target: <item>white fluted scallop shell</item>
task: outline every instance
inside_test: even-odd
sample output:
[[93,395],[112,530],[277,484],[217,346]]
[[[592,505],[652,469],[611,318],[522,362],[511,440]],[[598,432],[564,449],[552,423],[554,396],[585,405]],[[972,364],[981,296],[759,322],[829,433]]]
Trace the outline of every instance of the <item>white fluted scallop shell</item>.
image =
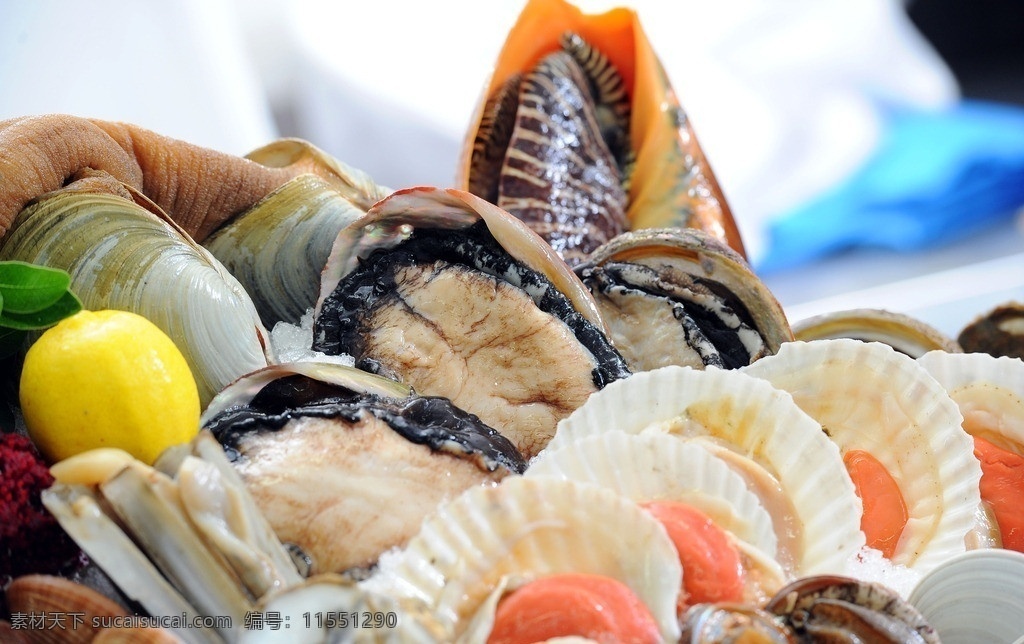
[[556,450],[546,450],[531,463],[525,474],[526,478],[558,478],[596,484],[613,490],[637,502],[667,500],[684,502],[708,515],[718,526],[771,557],[775,557],[778,544],[771,517],[757,496],[747,488],[744,479],[725,462],[697,443],[686,442],[663,434],[628,434],[624,432],[613,431],[588,437]]
[[676,640],[680,635],[675,606],[682,582],[682,571],[674,545],[658,520],[625,497],[600,487],[565,480],[533,479],[518,476],[505,478],[499,485],[472,488],[442,507],[424,521],[419,533],[400,551],[381,558],[377,574],[364,584],[373,591],[425,602],[456,637],[463,633],[476,613],[503,583],[511,590],[531,580],[553,574],[576,572],[604,575],[626,583],[649,608],[667,642]]
[[997,443],[1014,443],[1019,450],[1024,444],[1024,361],[1018,358],[998,357],[983,353],[948,353],[941,351],[932,351],[919,358],[918,362],[945,388],[949,396],[956,402],[963,417],[963,427],[969,434],[992,438]]
[[961,416],[955,403],[918,362],[884,344],[846,339],[786,343],[778,353],[742,369],[746,373],[757,376],[790,393],[801,408],[823,425],[843,453],[854,448],[871,453],[896,480],[907,506],[909,519],[892,560],[922,573],[965,550],[964,537],[974,527],[976,511],[980,502],[979,484],[981,472],[970,438],[961,428]]
[[587,436],[611,431],[668,433],[701,442],[745,471],[749,487],[753,476],[767,477],[780,488],[780,494],[766,499],[763,488],[757,491],[773,516],[776,535],[792,543],[789,561],[781,561],[799,574],[842,573],[848,560],[865,542],[859,527],[861,504],[835,445],[823,433],[819,424],[798,408],[788,393],[771,387],[767,382],[734,370],[709,369],[700,371],[687,367],[671,366],[637,374],[613,383],[591,395],[587,402],[559,424],[555,435],[547,449],[554,450]]

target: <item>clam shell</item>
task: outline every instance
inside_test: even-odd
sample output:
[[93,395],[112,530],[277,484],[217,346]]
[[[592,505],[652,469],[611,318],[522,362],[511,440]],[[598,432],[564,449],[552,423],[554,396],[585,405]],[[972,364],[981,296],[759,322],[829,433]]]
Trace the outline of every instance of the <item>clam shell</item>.
[[320,276],[338,231],[366,212],[346,199],[325,180],[313,175],[300,175],[269,194],[247,211],[234,218],[203,241],[203,245],[236,277],[252,298],[264,324],[269,328],[279,321],[297,323],[303,314],[315,304],[318,294]]
[[803,319],[792,325],[795,339],[805,341],[845,338],[882,342],[907,355],[916,358],[932,350],[958,352],[963,351],[956,341],[933,327],[906,314],[878,309],[860,308],[827,313]]
[[970,551],[953,557],[926,574],[910,594],[909,600],[937,632],[944,644],[973,644],[977,642],[1017,642],[1024,631],[1024,555],[1010,550],[984,549]]
[[733,535],[772,557],[776,554],[778,542],[770,516],[757,496],[747,488],[745,481],[723,461],[699,445],[678,440],[674,437],[657,434],[628,434],[624,432],[613,431],[585,438],[555,450],[545,450],[530,465],[525,474],[526,478],[556,478],[594,484],[611,489],[637,502],[667,500],[684,502],[700,510]]
[[667,642],[679,637],[675,606],[683,575],[675,548],[660,522],[627,498],[600,487],[563,480],[507,477],[499,485],[473,488],[447,504],[425,520],[420,531],[394,559],[382,561],[377,576],[365,583],[388,594],[423,600],[454,635],[459,636],[491,594],[504,583],[510,590],[537,577],[566,572],[580,572],[604,575],[619,580],[632,589],[649,608]]
[[969,434],[994,434],[1001,438],[998,443],[1010,445],[1012,450],[1020,452],[1024,447],[1024,361],[1018,358],[997,357],[984,353],[952,353],[932,351],[919,358],[917,362],[933,376],[956,403],[963,417],[963,426]]
[[961,429],[961,416],[956,406],[936,380],[913,359],[882,343],[843,339],[788,343],[777,353],[742,369],[745,373],[761,378],[791,393],[797,405],[823,425],[842,453],[855,448],[869,452],[889,471],[901,489],[910,517],[892,560],[923,573],[965,549],[964,537],[973,528],[980,499],[979,484],[981,471],[969,436]]
[[716,443],[725,452],[745,458],[776,479],[791,509],[774,514],[776,534],[781,537],[793,530],[786,541],[793,541],[790,563],[799,575],[844,571],[847,560],[865,543],[858,525],[862,507],[836,447],[822,432],[820,425],[798,408],[789,394],[743,372],[717,369],[698,370],[672,366],[636,374],[611,384],[592,395],[585,404],[561,422],[547,449],[554,450],[597,433],[619,430],[630,433],[659,432]]
[[[27,575],[14,579],[5,591],[11,613],[48,616],[45,628],[31,630],[32,642],[74,643],[90,642],[99,630],[92,625],[92,618],[97,617],[127,616],[129,612],[123,607],[89,587],[63,578],[49,575]],[[62,615],[63,627],[58,627],[49,619],[56,619]],[[80,614],[81,623],[74,619],[71,613]]]
[[71,289],[79,296],[87,310],[118,309],[135,312],[149,319],[172,339],[184,355],[197,382],[201,401],[204,407],[219,390],[239,376],[267,365],[268,335],[246,291],[214,257],[174,225],[133,202],[112,195],[57,192],[22,210],[0,248],[0,259],[18,259],[66,270],[71,275]]

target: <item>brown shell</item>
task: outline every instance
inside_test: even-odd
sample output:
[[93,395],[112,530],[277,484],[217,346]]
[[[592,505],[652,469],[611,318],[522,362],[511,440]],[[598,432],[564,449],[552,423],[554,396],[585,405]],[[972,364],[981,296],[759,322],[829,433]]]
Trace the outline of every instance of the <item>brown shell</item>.
[[598,14],[587,14],[565,0],[529,0],[509,33],[478,105],[463,147],[456,183],[465,189],[470,185],[470,164],[477,135],[489,97],[512,76],[529,72],[543,56],[560,49],[560,39],[567,30],[576,33],[607,56],[620,73],[631,97],[630,139],[636,159],[629,187],[630,203],[627,214],[633,229],[655,227],[692,227],[702,229],[721,239],[743,256],[745,252],[736,224],[706,157],[635,12],[629,9],[617,8]]
[[[70,644],[90,642],[99,630],[92,626],[92,617],[128,616],[129,612],[117,603],[87,586],[59,577],[47,575],[27,575],[16,578],[7,589],[7,598],[11,613],[36,614],[46,614],[50,616],[63,616],[63,625],[48,620],[44,629],[31,629],[30,641],[57,644]],[[81,622],[72,622],[72,613],[81,614]]]

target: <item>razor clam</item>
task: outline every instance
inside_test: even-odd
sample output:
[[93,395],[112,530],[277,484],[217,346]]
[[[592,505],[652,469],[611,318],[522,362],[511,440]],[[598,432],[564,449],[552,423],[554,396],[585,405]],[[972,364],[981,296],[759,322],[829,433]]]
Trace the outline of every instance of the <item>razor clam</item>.
[[374,203],[390,193],[390,189],[378,185],[367,175],[338,161],[305,141],[284,138],[248,154],[247,158],[268,167],[309,168],[317,173],[301,174],[267,195],[249,209],[226,222],[201,243],[228,268],[252,297],[264,323],[269,329],[278,321],[297,323],[302,315],[316,303],[320,277],[335,237],[344,226],[363,214]]
[[744,255],[740,235],[719,186],[635,12],[621,8],[590,16],[564,0],[529,0],[506,39],[463,147],[458,184],[528,220],[572,265],[593,248],[624,230],[655,227],[692,227],[704,230]]
[[962,352],[961,347],[956,341],[934,328],[917,319],[905,314],[885,310],[861,308],[826,313],[801,320],[792,325],[795,339],[806,341],[826,339],[849,338],[867,342],[874,341],[884,343],[913,358],[917,358],[929,351],[938,350],[949,352]]
[[[184,615],[190,622],[201,614],[157,569],[146,555],[102,508],[98,493],[85,486],[56,483],[42,493],[42,503],[55,517],[64,529],[92,559],[106,572],[125,595],[137,602],[151,615]],[[175,629],[186,641],[210,644],[219,644],[225,640],[209,627],[184,630]]]
[[579,406],[592,392],[629,373],[621,356],[607,341],[594,302],[582,283],[540,238],[508,213],[470,194],[452,189],[416,188],[396,192],[340,233],[326,269],[315,317],[313,349],[331,355],[345,353],[354,356],[356,366],[400,380],[422,394],[445,397],[508,437],[528,459],[539,452],[553,433],[557,421]]
[[647,229],[622,234],[595,250],[586,261],[574,269],[593,294],[614,346],[621,352],[634,372],[670,365],[738,368],[777,351],[782,344],[793,337],[782,307],[741,256],[715,238],[697,229]]
[[208,550],[201,537],[196,533],[182,507],[177,487],[172,479],[140,463],[132,463],[99,486],[102,496],[110,505],[118,518],[170,582],[184,594],[203,615],[230,616],[232,627],[218,630],[225,638],[235,639],[246,614],[254,608],[253,602],[215,551]]
[[445,398],[414,396],[408,388],[357,369],[329,364],[277,365],[243,378],[228,390],[235,401],[219,400],[204,424],[231,453],[234,467],[280,539],[298,546],[312,559],[313,572],[353,572],[372,566],[383,551],[405,542],[414,533],[423,517],[438,503],[468,488],[523,471],[525,464],[511,443],[474,417],[452,406]]
[[143,315],[168,334],[182,352],[196,378],[202,406],[231,381],[267,364],[267,334],[247,293],[216,259],[168,220],[127,199],[107,194],[60,191],[43,197],[20,212],[0,247],[0,260],[16,259],[62,269],[71,275],[71,286],[87,309],[123,309]]

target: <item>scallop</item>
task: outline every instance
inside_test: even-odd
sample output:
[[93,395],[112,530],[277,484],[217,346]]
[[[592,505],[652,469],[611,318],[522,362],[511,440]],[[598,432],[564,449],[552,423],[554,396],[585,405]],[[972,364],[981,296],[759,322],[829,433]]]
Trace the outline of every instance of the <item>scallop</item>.
[[1024,452],[1024,361],[1018,358],[996,357],[986,353],[949,353],[942,351],[932,351],[918,359],[918,363],[936,379],[958,406],[963,418],[963,428],[972,436],[983,436],[996,444],[1018,453]]
[[425,602],[451,633],[450,641],[460,640],[471,628],[473,633],[490,632],[486,627],[501,594],[543,576],[571,572],[602,575],[622,582],[636,593],[653,615],[666,641],[675,641],[680,633],[676,615],[676,605],[683,574],[674,545],[660,522],[629,499],[610,490],[573,481],[535,479],[516,476],[507,478],[498,485],[471,489],[441,507],[424,521],[419,533],[391,558],[382,558],[377,574],[363,583],[368,589],[382,594]]
[[740,472],[770,513],[779,542],[780,564],[797,575],[844,570],[848,559],[862,547],[865,538],[858,525],[862,507],[836,447],[824,434],[819,424],[798,408],[789,394],[740,371],[711,368],[702,371],[686,367],[670,366],[636,374],[612,384],[588,398],[588,402],[560,423],[548,449],[554,450],[592,435],[615,430],[631,433],[665,433],[706,446]]
[[683,502],[703,512],[719,526],[761,554],[758,560],[771,562],[773,575],[781,577],[783,573],[774,560],[778,544],[771,517],[757,496],[748,489],[743,478],[720,459],[698,444],[684,442],[670,436],[657,434],[641,435],[612,431],[583,439],[555,450],[545,450],[530,465],[525,474],[526,478],[551,478],[581,481],[607,487],[637,502],[664,500]]
[[964,538],[973,527],[980,501],[979,484],[981,468],[973,453],[970,437],[963,431],[958,407],[933,377],[913,359],[881,343],[842,339],[788,343],[776,354],[743,369],[745,373],[759,377],[791,393],[797,405],[823,426],[843,454],[860,449],[872,455],[891,475],[902,493],[909,518],[890,560],[923,573],[965,549]]

